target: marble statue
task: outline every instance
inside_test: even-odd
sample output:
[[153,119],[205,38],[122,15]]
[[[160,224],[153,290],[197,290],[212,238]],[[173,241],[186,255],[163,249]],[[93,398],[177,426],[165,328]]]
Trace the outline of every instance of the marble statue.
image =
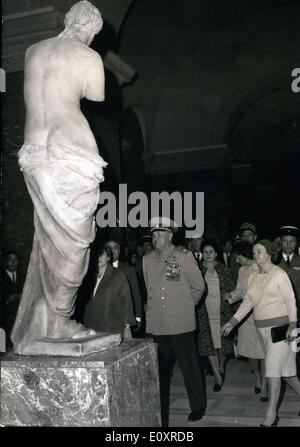
[[65,29],[61,34],[33,45],[26,51],[24,75],[24,93],[26,116],[24,143],[19,152],[19,164],[34,206],[34,240],[24,288],[14,327],[11,336],[16,354],[31,353],[29,346],[35,340],[66,340],[92,336],[94,332],[71,320],[77,291],[87,270],[89,259],[89,247],[95,236],[95,224],[94,213],[99,199],[99,183],[103,181],[103,168],[107,165],[99,155],[97,145],[88,123],[80,109],[80,99],[85,98],[95,101],[104,101],[104,71],[101,56],[89,47],[95,35],[102,29],[103,23],[100,12],[88,1],[81,1],[73,5],[65,17]]

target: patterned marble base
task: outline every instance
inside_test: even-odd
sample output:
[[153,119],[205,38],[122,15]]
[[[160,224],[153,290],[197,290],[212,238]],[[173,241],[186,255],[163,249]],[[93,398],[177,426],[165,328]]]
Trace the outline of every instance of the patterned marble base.
[[18,356],[11,353],[5,354],[1,359],[1,409],[0,424],[7,426],[62,426],[69,427],[78,426],[151,427],[160,426],[160,409],[159,386],[156,345],[151,340],[134,339],[124,341],[120,346],[104,351],[78,358],[67,357],[25,356]]

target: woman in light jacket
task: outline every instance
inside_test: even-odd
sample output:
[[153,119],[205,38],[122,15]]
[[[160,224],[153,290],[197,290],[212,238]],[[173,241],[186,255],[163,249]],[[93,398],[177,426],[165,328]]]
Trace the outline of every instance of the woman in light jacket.
[[[254,245],[253,250],[254,259],[259,268],[257,272],[252,273],[248,281],[247,292],[241,305],[231,320],[221,328],[223,335],[228,335],[233,328],[253,309],[254,320],[265,350],[266,360],[266,374],[270,397],[264,422],[261,426],[277,426],[279,419],[277,413],[277,406],[280,392],[281,378],[282,376],[300,398],[300,382],[296,375],[296,332],[297,312],[294,292],[288,275],[280,268],[273,264],[271,258],[275,252],[274,244],[268,240],[262,240]],[[276,342],[272,341],[271,328],[287,325],[286,340]]]

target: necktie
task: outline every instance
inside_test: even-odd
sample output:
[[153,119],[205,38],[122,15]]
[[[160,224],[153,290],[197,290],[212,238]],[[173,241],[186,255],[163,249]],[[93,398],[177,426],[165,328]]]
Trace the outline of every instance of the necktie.
[[289,256],[287,256],[286,263],[289,268],[290,266],[290,261]]
[[14,271],[13,273],[13,284],[17,283],[16,282],[16,275]]

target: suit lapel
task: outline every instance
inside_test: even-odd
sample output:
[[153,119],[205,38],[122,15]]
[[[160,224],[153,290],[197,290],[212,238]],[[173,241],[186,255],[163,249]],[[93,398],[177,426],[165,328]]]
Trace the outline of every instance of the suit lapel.
[[105,289],[106,286],[109,282],[111,275],[113,267],[109,264],[108,264],[105,272],[97,288],[94,296],[99,295],[97,294],[101,293],[101,290]]

